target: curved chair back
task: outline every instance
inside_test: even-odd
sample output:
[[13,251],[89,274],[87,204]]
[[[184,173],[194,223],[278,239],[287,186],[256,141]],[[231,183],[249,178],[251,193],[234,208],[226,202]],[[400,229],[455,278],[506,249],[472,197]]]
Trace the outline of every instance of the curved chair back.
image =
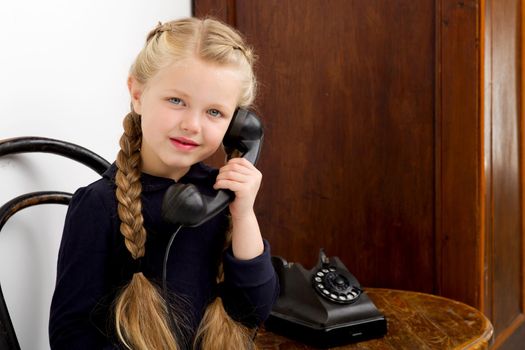
[[[101,175],[110,165],[110,163],[95,153],[85,148],[72,143],[54,139],[39,137],[19,137],[10,139],[0,140],[0,157],[8,155],[20,153],[35,152],[52,153],[72,159],[92,169]],[[9,218],[22,209],[33,206],[43,204],[61,204],[68,205],[72,196],[72,193],[57,191],[39,191],[23,194],[7,202],[0,207],[0,232]],[[12,322],[2,291],[0,283],[0,350],[20,350],[20,346]]]

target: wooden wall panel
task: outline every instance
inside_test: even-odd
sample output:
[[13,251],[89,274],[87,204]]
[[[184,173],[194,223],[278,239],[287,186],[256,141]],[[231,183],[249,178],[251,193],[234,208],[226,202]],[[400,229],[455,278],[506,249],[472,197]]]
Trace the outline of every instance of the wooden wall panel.
[[480,105],[482,114],[483,130],[483,144],[484,164],[482,185],[484,190],[480,207],[482,218],[482,225],[481,232],[484,238],[483,247],[483,263],[484,272],[482,280],[481,301],[479,307],[491,320],[493,311],[491,299],[492,295],[493,275],[491,267],[494,263],[493,242],[493,221],[492,170],[491,166],[492,162],[492,95],[491,87],[492,71],[492,11],[490,3],[483,2],[480,11],[482,15],[480,28],[482,33],[480,44],[482,66],[480,73],[482,81],[481,94],[481,101]]
[[218,19],[235,26],[236,20],[236,0],[192,0],[192,8],[193,14],[199,17],[203,17],[208,16]]
[[478,21],[479,23],[479,10],[474,1],[467,2],[448,0],[436,1],[438,21],[436,43],[438,48],[436,73],[437,77],[436,93],[439,97],[436,107],[436,190],[436,265],[437,273],[436,292],[441,295],[465,302],[475,306],[479,306],[482,259],[480,249],[479,232],[481,226],[479,204],[481,195],[482,151],[482,142],[479,106],[479,77],[480,63]]
[[505,0],[501,1],[487,1],[487,17],[490,16],[490,36],[491,58],[490,75],[485,83],[489,85],[490,110],[485,110],[486,128],[490,129],[491,153],[489,168],[491,172],[490,188],[493,203],[487,208],[491,222],[489,259],[492,263],[488,266],[490,278],[488,302],[492,322],[495,328],[496,341],[495,348],[508,349],[518,348],[511,344],[518,342],[514,333],[525,334],[525,318],[523,314],[523,260],[522,185],[523,181],[520,169],[520,130],[521,126],[520,115],[520,69],[522,65],[520,47],[520,2],[516,0]]
[[494,256],[494,288],[493,301],[496,307],[500,307],[506,312],[496,312],[493,321],[496,325],[509,325],[520,312],[520,299],[521,295],[520,272],[521,247],[519,243],[521,234],[520,225],[520,184],[519,173],[518,122],[517,104],[518,80],[519,76],[516,69],[516,60],[518,56],[516,50],[516,40],[507,40],[507,38],[517,38],[517,25],[516,16],[517,0],[493,1],[493,49],[492,58],[493,62],[492,75],[492,135],[493,139],[492,160],[494,210]]
[[[310,1],[297,7],[297,1],[273,1],[240,1],[235,3],[236,25],[254,46],[259,56],[258,75],[261,82],[260,96],[257,105],[267,127],[264,149],[259,167],[264,173],[263,185],[257,204],[258,215],[265,236],[271,240],[274,253],[311,267],[316,261],[319,248],[324,247],[329,255],[338,255],[364,284],[433,292],[434,268],[434,209],[433,205],[434,187],[433,131],[434,109],[434,5],[432,1]],[[399,18],[403,18],[403,26],[399,26]]]

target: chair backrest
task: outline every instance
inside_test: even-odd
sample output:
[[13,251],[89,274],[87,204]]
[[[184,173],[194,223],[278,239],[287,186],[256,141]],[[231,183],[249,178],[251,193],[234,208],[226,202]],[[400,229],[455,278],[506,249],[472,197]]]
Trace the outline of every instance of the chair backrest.
[[[85,148],[72,143],[48,138],[38,137],[21,137],[3,140],[0,140],[0,157],[18,153],[37,152],[52,153],[72,159],[88,167],[101,174],[110,166],[110,163],[95,153]],[[23,194],[9,201],[0,207],[0,232],[9,218],[22,209],[33,206],[43,204],[61,204],[68,205],[70,201],[72,194],[67,192],[55,191],[40,191]],[[20,346],[2,291],[0,283],[0,350],[19,350]]]

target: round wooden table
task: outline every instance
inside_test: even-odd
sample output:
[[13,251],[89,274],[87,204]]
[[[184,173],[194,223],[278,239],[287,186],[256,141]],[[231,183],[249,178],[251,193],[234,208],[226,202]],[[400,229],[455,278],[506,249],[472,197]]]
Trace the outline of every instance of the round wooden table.
[[[438,296],[422,293],[406,291],[385,289],[368,288],[364,290],[376,306],[386,316],[388,327],[387,334],[381,338],[338,347],[332,349],[370,350],[411,349],[417,350],[434,349],[488,349],[493,333],[493,328],[489,320],[478,310],[463,303]],[[314,349],[305,345],[273,333],[261,330],[255,340],[260,350],[279,349],[283,350],[306,349]]]

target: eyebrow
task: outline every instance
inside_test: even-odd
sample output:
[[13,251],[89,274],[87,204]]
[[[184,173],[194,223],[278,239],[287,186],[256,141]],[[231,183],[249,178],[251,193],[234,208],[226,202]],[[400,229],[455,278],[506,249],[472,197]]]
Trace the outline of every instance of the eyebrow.
[[162,91],[165,93],[167,93],[179,95],[182,97],[187,98],[190,96],[182,91],[175,89],[166,89]]

